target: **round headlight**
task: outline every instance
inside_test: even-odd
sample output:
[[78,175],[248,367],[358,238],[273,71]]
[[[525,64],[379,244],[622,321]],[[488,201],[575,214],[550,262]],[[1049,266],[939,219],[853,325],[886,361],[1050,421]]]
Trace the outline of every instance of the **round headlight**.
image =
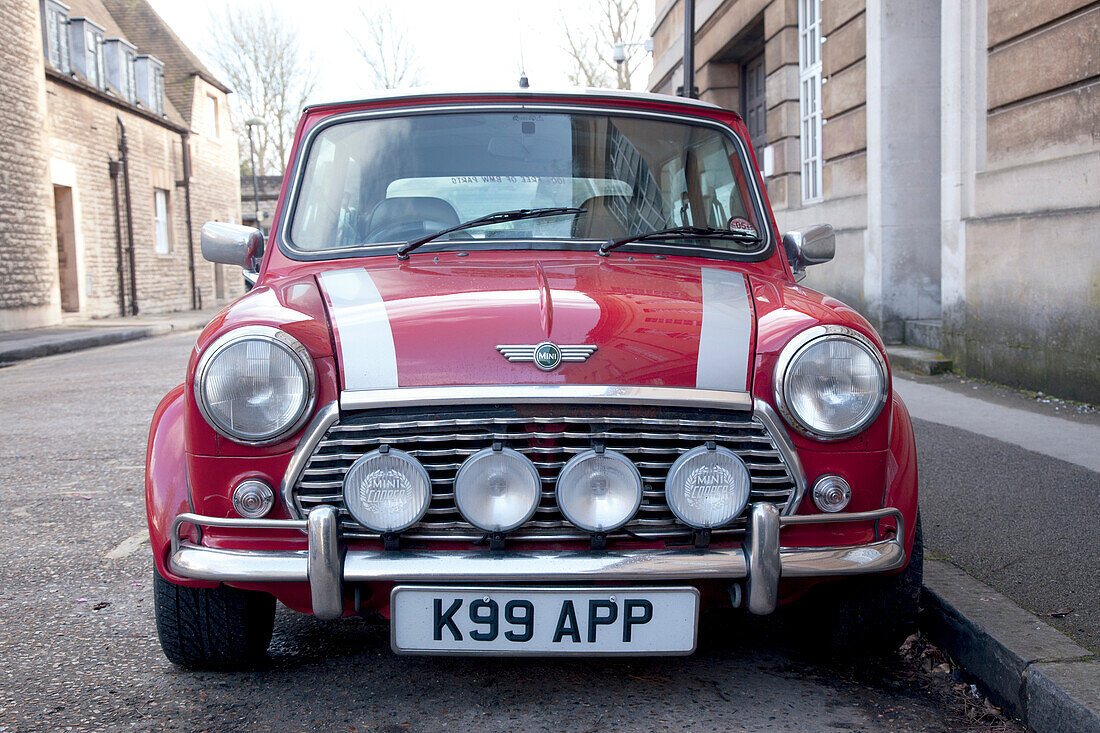
[[219,338],[205,350],[197,365],[194,384],[195,397],[200,411],[209,424],[219,433],[237,442],[259,444],[275,442],[297,430],[308,419],[315,392],[312,360],[303,345],[288,334],[272,327],[253,326],[239,328]]
[[673,463],[666,480],[666,501],[676,517],[689,526],[708,529],[720,527],[731,521],[743,511],[748,501],[751,483],[749,472],[742,460],[730,450],[720,447],[699,446],[683,454]]
[[862,334],[847,328],[836,326],[817,326],[798,334],[781,352],[776,368],[775,387],[777,405],[791,427],[810,437],[822,440],[835,440],[851,437],[868,426],[878,416],[887,398],[887,374],[885,362],[877,348]]
[[590,450],[575,456],[567,463],[559,475],[556,486],[556,497],[559,508],[569,521],[578,527],[590,532],[609,532],[623,525],[633,517],[641,503],[642,493],[642,481],[639,471],[626,456],[611,450],[600,452]]
[[428,473],[420,463],[407,453],[394,449],[380,450],[364,454],[352,464],[345,476],[343,490],[345,504],[352,516],[363,526],[380,533],[399,532],[417,523],[427,511],[431,498],[431,483]]
[[455,480],[455,501],[463,517],[473,525],[488,532],[506,532],[518,527],[531,518],[537,508],[541,494],[541,479],[533,463],[515,450],[505,448],[498,450],[487,448],[471,455],[458,470]]

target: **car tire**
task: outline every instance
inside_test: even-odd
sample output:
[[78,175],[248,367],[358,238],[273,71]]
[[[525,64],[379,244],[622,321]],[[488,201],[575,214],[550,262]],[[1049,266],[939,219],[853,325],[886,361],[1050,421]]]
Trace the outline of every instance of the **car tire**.
[[238,589],[222,585],[215,588],[193,588],[170,583],[154,570],[154,598],[157,632],[163,652],[172,663],[191,669],[241,669],[253,667],[265,660],[274,627],[275,598],[265,593]]
[[916,631],[923,576],[923,545],[921,519],[918,513],[913,545],[908,565],[901,572],[883,577],[871,577],[839,581],[820,586],[802,621],[802,628],[831,654],[843,656],[885,654],[895,651],[905,639]]

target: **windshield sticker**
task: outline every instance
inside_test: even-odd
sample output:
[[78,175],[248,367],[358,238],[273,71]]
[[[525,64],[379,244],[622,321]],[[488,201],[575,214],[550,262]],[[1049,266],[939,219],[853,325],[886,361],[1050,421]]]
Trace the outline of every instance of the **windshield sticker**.
[[727,226],[728,229],[738,231],[743,231],[755,235],[759,235],[756,229],[746,218],[736,217],[729,220]]

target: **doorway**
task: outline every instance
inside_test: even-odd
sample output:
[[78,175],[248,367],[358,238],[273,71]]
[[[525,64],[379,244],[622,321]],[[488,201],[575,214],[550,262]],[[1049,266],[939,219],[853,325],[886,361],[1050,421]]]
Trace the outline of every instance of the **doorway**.
[[57,250],[61,306],[63,312],[80,312],[79,276],[77,259],[76,234],[72,187],[54,185],[54,203],[56,222]]

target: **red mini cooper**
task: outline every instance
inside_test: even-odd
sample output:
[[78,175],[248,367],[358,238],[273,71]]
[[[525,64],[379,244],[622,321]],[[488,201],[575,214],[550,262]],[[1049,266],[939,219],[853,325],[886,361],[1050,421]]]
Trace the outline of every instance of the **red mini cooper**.
[[165,654],[188,667],[234,667],[262,660],[272,634],[276,601],[323,619],[374,613],[389,618],[394,652],[445,655],[668,655],[694,652],[701,608],[733,607],[764,615],[814,589],[814,631],[841,646],[898,643],[915,621],[923,565],[911,418],[893,389],[881,339],[853,308],[799,285],[806,266],[831,260],[835,238],[827,225],[779,235],[742,119],[713,105],[663,96],[605,92],[517,93],[414,95],[308,107],[303,114],[267,245],[259,231],[215,222],[202,228],[202,253],[210,261],[240,265],[254,286],[201,332],[183,383],[168,394],[155,412],[148,447],[146,499],[156,571],[156,620]]

